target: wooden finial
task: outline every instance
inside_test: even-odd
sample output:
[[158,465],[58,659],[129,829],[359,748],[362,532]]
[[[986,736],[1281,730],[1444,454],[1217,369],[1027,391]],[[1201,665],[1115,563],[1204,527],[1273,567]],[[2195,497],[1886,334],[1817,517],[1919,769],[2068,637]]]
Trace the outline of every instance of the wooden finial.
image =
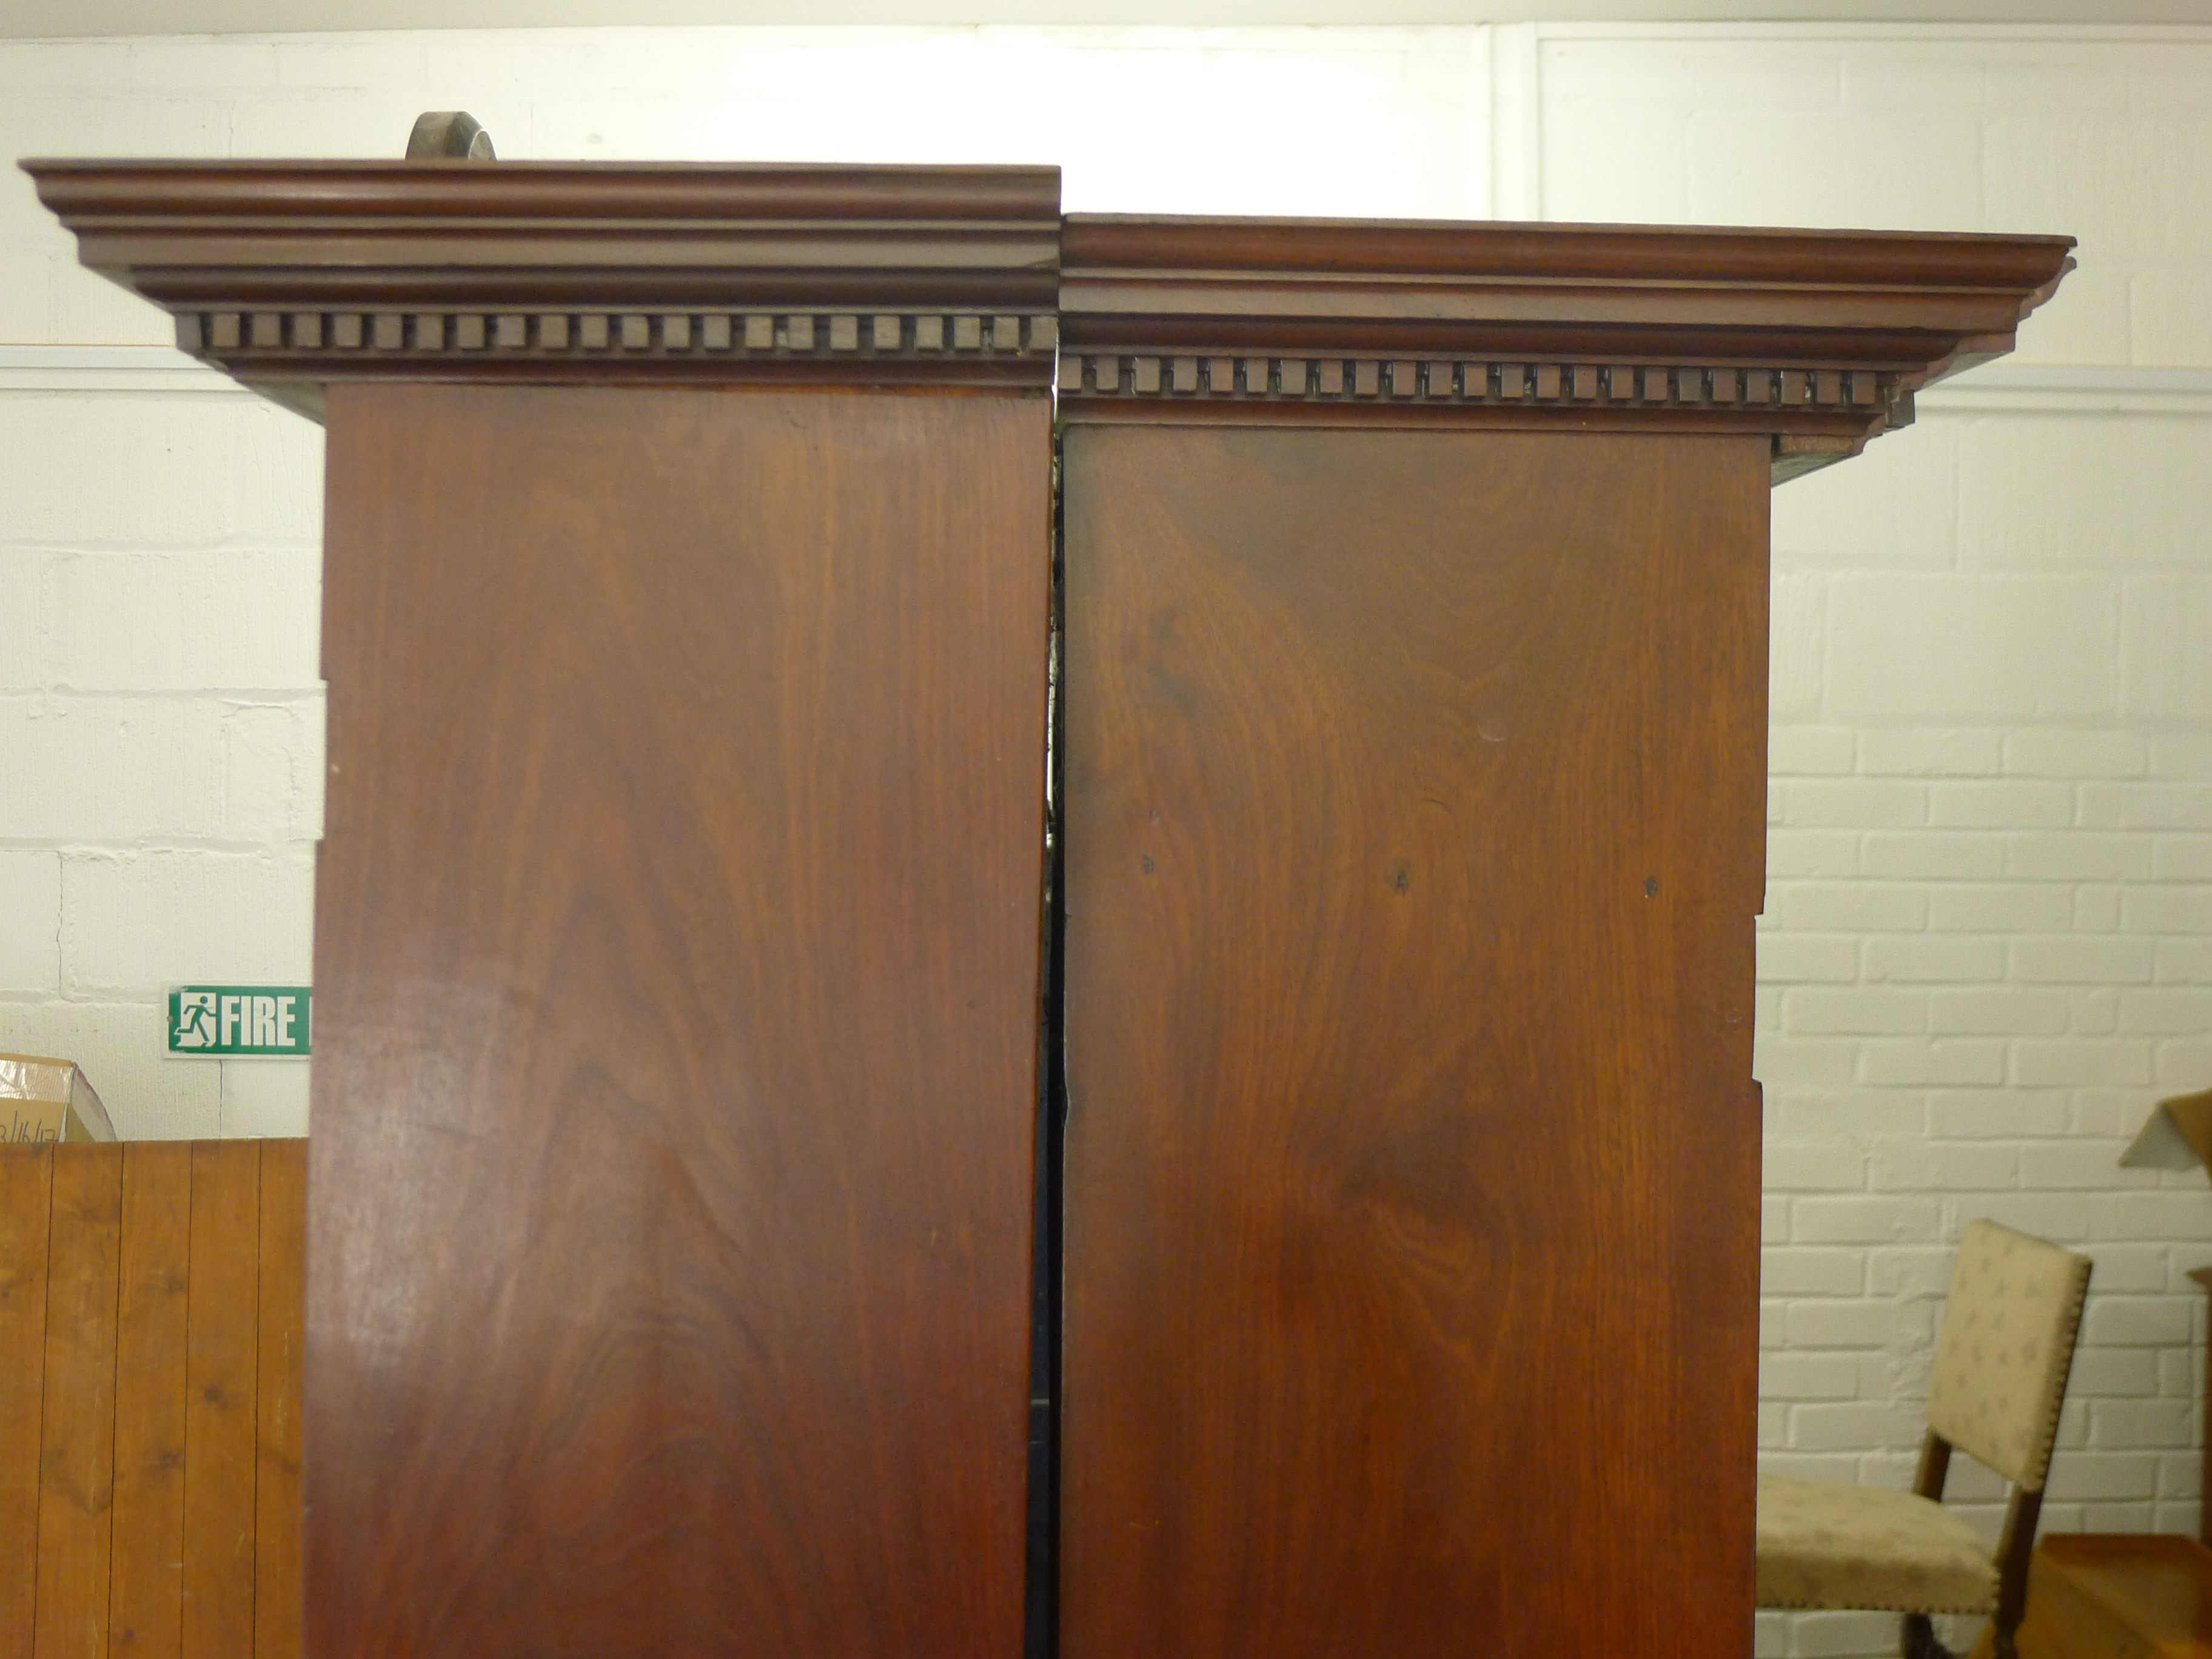
[[407,160],[459,159],[489,161],[495,159],[489,132],[467,112],[447,111],[422,112],[414,124],[405,153]]

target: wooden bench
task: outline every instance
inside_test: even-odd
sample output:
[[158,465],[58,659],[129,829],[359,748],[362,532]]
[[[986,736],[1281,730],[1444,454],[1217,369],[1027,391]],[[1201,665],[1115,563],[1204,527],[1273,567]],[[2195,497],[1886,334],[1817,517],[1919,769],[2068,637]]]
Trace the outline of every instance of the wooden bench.
[[301,1649],[300,1412],[303,1323],[306,1142],[234,1140],[0,1147],[0,1659],[170,1655],[183,1659],[299,1659]]

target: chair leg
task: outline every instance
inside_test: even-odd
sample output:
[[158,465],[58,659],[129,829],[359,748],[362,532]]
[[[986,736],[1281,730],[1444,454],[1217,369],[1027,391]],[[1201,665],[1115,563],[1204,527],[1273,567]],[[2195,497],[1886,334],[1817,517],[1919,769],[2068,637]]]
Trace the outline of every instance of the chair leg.
[[[1904,1615],[1901,1632],[1901,1652],[1904,1659],[1956,1659],[1936,1635],[1930,1618],[1922,1613]],[[1999,1659],[2013,1659],[2007,1638],[2007,1645],[1999,1647]]]

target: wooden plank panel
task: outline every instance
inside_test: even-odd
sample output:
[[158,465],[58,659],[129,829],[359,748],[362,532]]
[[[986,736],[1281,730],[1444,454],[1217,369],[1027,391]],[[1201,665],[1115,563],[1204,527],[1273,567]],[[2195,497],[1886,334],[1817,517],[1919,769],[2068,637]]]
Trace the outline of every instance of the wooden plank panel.
[[1762,887],[1766,449],[1757,438],[1077,427],[1066,434],[1067,1141],[1062,1607],[1065,1659],[1454,1659],[1468,1653],[1707,1657],[1750,1647],[1759,1146],[1749,1079],[1753,921]]
[[319,867],[307,1417],[307,1649],[321,1659],[416,1653],[671,1659],[746,1651],[822,1659],[968,1659],[1017,1653],[1020,1639],[1049,550],[1049,412],[1042,395],[336,386],[330,393],[325,663],[331,686],[331,794]]
[[51,1147],[0,1146],[0,1540],[8,1540],[0,1550],[0,1659],[31,1659],[36,1594],[40,1455],[42,1429],[52,1153]]
[[106,1652],[112,1488],[122,1146],[112,1145],[63,1145],[54,1149],[39,1514],[35,1654],[39,1659],[103,1659]]
[[293,1139],[261,1142],[258,1269],[258,1366],[253,1632],[255,1659],[301,1659],[302,1615],[301,1376],[305,1324],[306,1141]]
[[192,1146],[181,1644],[182,1659],[240,1659],[253,1649],[258,1281],[259,1147],[253,1140],[197,1142]]
[[125,1147],[119,1249],[121,1289],[117,1349],[114,1448],[115,1474],[109,1652],[116,1659],[173,1659],[180,1651],[186,1418],[186,1364],[192,1149],[188,1142],[149,1142]]

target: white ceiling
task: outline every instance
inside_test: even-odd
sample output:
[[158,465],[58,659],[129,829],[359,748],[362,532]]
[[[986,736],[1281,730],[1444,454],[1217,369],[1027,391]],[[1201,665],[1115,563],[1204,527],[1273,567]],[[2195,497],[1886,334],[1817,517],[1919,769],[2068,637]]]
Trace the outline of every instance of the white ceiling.
[[1805,21],[2136,24],[2212,23],[2212,0],[0,0],[0,37],[27,39],[158,33],[277,33],[380,29],[723,24],[1033,25],[1173,25],[1430,24],[1539,21],[1682,22]]

